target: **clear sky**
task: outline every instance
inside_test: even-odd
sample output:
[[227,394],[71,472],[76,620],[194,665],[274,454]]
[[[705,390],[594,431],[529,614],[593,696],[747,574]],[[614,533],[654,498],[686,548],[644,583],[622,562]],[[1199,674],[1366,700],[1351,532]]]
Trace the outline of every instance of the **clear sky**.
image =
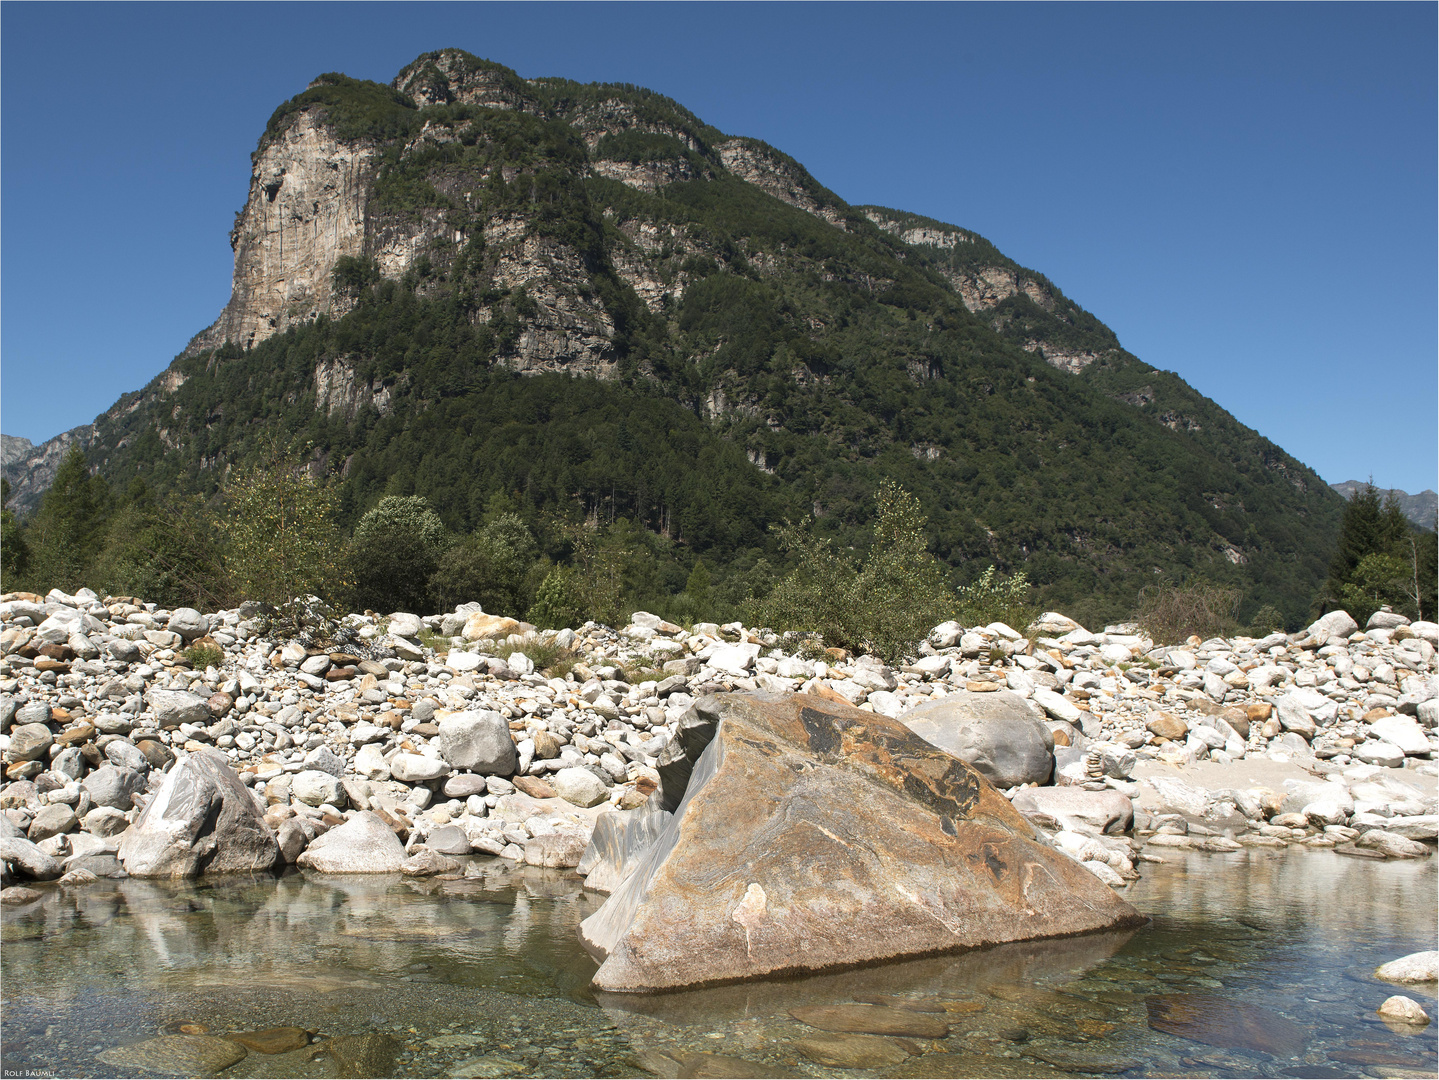
[[455,45],[533,76],[632,82],[667,94],[725,132],[760,137],[792,155],[845,200],[907,209],[976,230],[1104,320],[1135,355],[1180,376],[1332,481],[1367,478],[1412,492],[1436,486],[1436,290],[1436,8],[1435,4],[844,4],[582,4],[5,4],[0,9],[0,431],[39,442],[93,417],[158,373],[227,302],[232,261],[226,234],[247,193],[250,154],[272,110],[325,70],[386,82],[420,52]]

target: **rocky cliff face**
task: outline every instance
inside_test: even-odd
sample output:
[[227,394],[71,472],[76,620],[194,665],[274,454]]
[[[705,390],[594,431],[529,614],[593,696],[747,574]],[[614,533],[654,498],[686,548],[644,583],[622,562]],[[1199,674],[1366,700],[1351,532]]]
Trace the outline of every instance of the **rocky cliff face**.
[[215,323],[193,339],[187,351],[196,352],[216,347],[228,340],[246,348],[294,324],[333,310],[331,275],[340,256],[361,257],[366,247],[366,203],[373,178],[376,146],[343,142],[332,132],[319,108],[303,112],[280,136],[261,150],[254,163],[247,202],[229,236],[235,259],[231,299]]
[[9,436],[0,436],[0,444],[3,448],[3,475],[12,484],[7,508],[22,516],[32,512],[39,506],[42,496],[53,482],[60,464],[71,445],[77,442],[84,448],[90,445],[95,435],[95,425],[86,424],[67,431],[37,446],[26,439]]

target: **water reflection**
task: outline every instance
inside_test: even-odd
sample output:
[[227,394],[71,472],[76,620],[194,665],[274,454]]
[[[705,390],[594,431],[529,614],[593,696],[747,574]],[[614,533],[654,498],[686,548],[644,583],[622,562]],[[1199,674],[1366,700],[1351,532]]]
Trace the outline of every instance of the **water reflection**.
[[[474,859],[468,877],[419,881],[392,876],[98,882],[78,889],[41,885],[42,899],[0,915],[5,1009],[0,1021],[0,1066],[78,1076],[154,1075],[99,1063],[96,1056],[185,1025],[218,1034],[293,1025],[313,1034],[309,1047],[274,1055],[253,1052],[222,1075],[316,1077],[365,1070],[396,1076],[501,1075],[562,1076],[659,1075],[1048,1076],[1386,1075],[1435,1069],[1434,1032],[1384,1026],[1373,1010],[1397,988],[1371,978],[1375,965],[1435,945],[1435,862],[1377,863],[1315,853],[1252,851],[1227,856],[1175,853],[1134,886],[1129,899],[1155,920],[1141,931],[1032,943],[804,978],[651,996],[592,995],[587,985],[597,967],[577,943],[576,926],[603,901],[572,874]],[[910,1010],[941,1022],[940,1037],[886,1036],[802,1024],[792,1011],[840,1005]],[[1402,990],[1435,1015],[1433,986]],[[823,1022],[842,1029],[856,1014],[832,1009]]]

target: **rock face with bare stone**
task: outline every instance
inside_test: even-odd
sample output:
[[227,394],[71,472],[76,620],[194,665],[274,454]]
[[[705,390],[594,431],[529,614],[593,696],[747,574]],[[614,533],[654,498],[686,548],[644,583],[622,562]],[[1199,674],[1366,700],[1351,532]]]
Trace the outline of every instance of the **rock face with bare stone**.
[[724,697],[716,735],[699,760],[674,818],[605,905],[581,925],[582,940],[603,962],[593,981],[603,991],[651,991],[879,961],[1000,943],[1140,925],[1144,918],[1083,867],[1035,840],[1032,828],[973,767],[921,739],[898,722],[810,695]]

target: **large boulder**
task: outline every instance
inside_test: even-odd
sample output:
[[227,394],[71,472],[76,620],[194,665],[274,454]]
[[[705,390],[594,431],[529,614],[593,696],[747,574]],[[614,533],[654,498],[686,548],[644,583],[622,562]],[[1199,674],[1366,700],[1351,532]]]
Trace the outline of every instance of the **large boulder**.
[[344,823],[316,838],[297,859],[298,866],[326,873],[398,873],[405,861],[404,847],[390,827],[373,811],[363,811]]
[[439,725],[439,748],[444,761],[454,768],[485,775],[512,776],[518,768],[519,762],[517,749],[511,737],[507,720],[498,712],[490,709],[455,713],[442,719]]
[[873,962],[997,943],[1137,926],[1144,918],[1083,867],[1034,839],[1033,829],[978,772],[893,720],[809,695],[733,696],[725,699],[715,737],[698,761],[676,815],[607,902],[580,927],[585,946],[603,961],[593,981],[603,991],[648,991]]
[[1301,642],[1312,644],[1314,648],[1319,648],[1332,641],[1344,641],[1359,629],[1357,622],[1345,611],[1337,610],[1327,614],[1310,625],[1301,638]]
[[134,769],[108,763],[88,775],[80,784],[90,795],[92,804],[97,807],[108,807],[120,811],[132,809],[132,796],[145,790],[147,784],[146,775]]
[[1030,704],[1014,692],[1003,690],[983,693],[961,691],[922,704],[901,715],[898,721],[923,739],[972,765],[981,775],[1001,789],[1028,783],[1046,784],[1053,773],[1053,736]]
[[172,768],[136,823],[120,837],[118,856],[127,873],[136,877],[184,878],[206,873],[269,872],[281,857],[277,842],[250,790],[243,784],[223,754],[210,749],[194,752]]

